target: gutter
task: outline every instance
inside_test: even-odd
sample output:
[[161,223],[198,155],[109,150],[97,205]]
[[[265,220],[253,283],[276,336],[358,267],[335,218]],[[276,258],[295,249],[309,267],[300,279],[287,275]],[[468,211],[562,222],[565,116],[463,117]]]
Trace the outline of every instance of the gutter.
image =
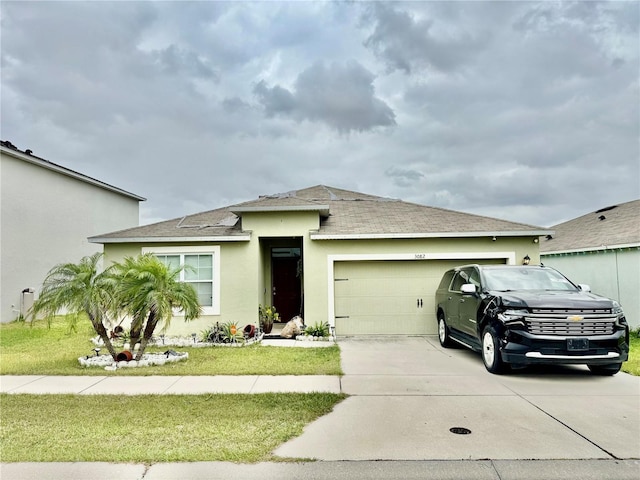
[[146,198],[137,195],[106,183],[88,176],[51,162],[42,158],[29,154],[23,152],[19,150],[1,146],[0,151],[4,154],[26,162],[84,182],[128,197],[140,201],[146,201]]
[[602,252],[612,250],[627,249],[631,249],[635,248],[640,249],[640,243],[629,243],[627,244],[608,245],[604,245],[597,247],[586,247],[575,249],[560,250],[552,251],[540,252],[540,256],[550,255],[565,254],[573,254],[587,252]]
[[281,212],[318,212],[325,217],[329,215],[330,207],[327,205],[300,205],[298,206],[250,206],[244,207],[240,206],[227,208],[234,214],[245,213]]
[[498,231],[494,232],[490,231],[474,232],[442,232],[420,233],[387,233],[377,234],[373,233],[353,234],[333,234],[311,233],[310,236],[311,240],[352,240],[375,239],[409,239],[432,238],[467,238],[488,237],[492,238],[505,237],[537,237],[556,233],[552,230],[535,230],[531,231]]
[[117,238],[105,237],[92,237],[88,238],[89,243],[104,244],[138,243],[166,243],[170,242],[181,243],[193,243],[216,242],[247,242],[251,240],[251,234],[246,235],[226,236],[183,237],[121,237]]

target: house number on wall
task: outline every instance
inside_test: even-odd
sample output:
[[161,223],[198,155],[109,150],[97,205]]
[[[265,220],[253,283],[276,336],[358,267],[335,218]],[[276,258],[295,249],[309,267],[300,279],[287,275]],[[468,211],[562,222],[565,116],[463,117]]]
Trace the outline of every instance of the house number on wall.
[[422,253],[416,253],[415,255],[415,259],[424,259],[426,258],[426,254]]

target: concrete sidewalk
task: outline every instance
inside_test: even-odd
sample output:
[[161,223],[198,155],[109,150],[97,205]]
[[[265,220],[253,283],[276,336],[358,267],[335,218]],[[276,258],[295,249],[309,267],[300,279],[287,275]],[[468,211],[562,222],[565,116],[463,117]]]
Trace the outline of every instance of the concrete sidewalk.
[[250,480],[254,479],[269,480],[331,480],[338,479],[361,480],[381,479],[390,480],[610,480],[637,480],[640,469],[640,461],[590,460],[562,460],[550,461],[528,460],[516,461],[494,460],[466,461],[446,461],[429,460],[409,462],[405,461],[321,462],[239,464],[220,462],[167,463],[148,466],[140,464],[80,463],[17,463],[0,465],[0,479],[5,480],[168,480]]
[[[93,463],[25,463],[0,465],[1,479],[28,479],[35,478],[152,480],[167,479],[308,479],[341,478],[519,480],[612,479],[640,479],[640,378],[621,373],[611,377],[596,377],[583,366],[534,368],[502,376],[487,373],[478,354],[462,349],[442,349],[436,337],[340,338],[343,376],[296,376],[124,377],[116,376],[78,377],[20,376],[0,377],[0,393],[148,394],[259,393],[268,391],[345,393],[350,396],[331,412],[307,426],[302,435],[283,444],[273,452],[277,457],[321,460],[314,462],[239,465],[221,462],[140,465]],[[466,435],[454,434],[456,427],[470,430]]]
[[217,376],[60,376],[0,376],[0,393],[17,394],[43,394],[124,395],[163,394],[252,394],[269,392],[292,393],[302,393],[319,392],[340,393],[341,387],[340,376],[267,376],[263,375],[233,376]]

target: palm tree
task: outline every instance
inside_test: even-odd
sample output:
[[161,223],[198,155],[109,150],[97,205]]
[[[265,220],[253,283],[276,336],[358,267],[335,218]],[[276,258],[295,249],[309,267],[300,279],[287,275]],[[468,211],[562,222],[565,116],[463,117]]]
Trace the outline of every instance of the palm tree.
[[95,331],[101,338],[109,352],[115,360],[116,353],[108,335],[104,322],[108,320],[108,314],[114,308],[113,284],[109,269],[102,271],[98,270],[102,254],[97,253],[90,256],[84,256],[78,264],[70,263],[58,264],[49,271],[44,281],[39,297],[34,303],[32,310],[34,318],[39,314],[43,313],[49,322],[62,309],[75,316],[85,313],[91,322]]
[[168,327],[175,309],[184,311],[184,320],[188,321],[198,317],[200,313],[200,307],[196,292],[191,285],[179,281],[180,272],[184,267],[171,269],[152,254],[144,254],[137,257],[126,257],[123,262],[114,264],[114,272],[118,280],[116,288],[116,295],[122,308],[132,317],[130,340],[132,349],[139,340],[141,345],[136,356],[136,360],[140,359],[157,326],[164,323],[164,328]]

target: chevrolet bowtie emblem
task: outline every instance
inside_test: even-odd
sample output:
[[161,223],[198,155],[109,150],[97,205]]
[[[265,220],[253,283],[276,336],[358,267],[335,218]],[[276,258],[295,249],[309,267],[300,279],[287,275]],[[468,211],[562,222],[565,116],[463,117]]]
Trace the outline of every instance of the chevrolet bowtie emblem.
[[576,322],[582,321],[584,318],[583,316],[577,315],[572,315],[574,316],[569,316],[568,315],[567,320],[571,321]]

